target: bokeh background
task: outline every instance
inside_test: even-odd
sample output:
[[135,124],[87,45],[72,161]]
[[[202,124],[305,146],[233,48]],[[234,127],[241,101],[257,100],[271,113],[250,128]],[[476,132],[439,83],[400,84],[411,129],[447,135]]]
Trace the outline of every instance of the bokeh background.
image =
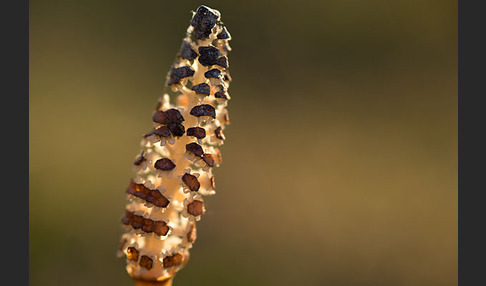
[[227,140],[222,149],[224,163],[216,172],[217,195],[207,199],[207,212],[198,225],[198,237],[188,265],[176,276],[175,285],[457,285],[457,2],[446,0],[360,0],[306,1],[262,0],[226,1],[30,0],[30,144],[29,148],[30,220],[30,285],[134,285],[124,270],[125,262],[115,255],[122,229],[119,222],[125,206],[125,191],[142,135],[152,127],[151,114],[163,89],[166,74],[178,50],[191,16],[190,12],[203,3],[221,11],[223,20],[233,37],[229,64],[232,76],[230,110],[231,124],[225,132]]

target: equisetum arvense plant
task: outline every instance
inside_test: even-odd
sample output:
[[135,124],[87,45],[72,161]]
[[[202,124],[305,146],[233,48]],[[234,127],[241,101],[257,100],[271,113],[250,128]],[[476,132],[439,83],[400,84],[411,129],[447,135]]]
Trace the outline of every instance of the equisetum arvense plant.
[[[218,146],[222,145],[225,138],[223,131],[229,122],[226,106],[229,99],[228,87],[231,80],[228,70],[228,53],[231,49],[228,42],[232,38],[221,21],[220,12],[201,5],[193,15],[176,59],[166,78],[166,92],[159,100],[156,110],[152,115],[153,129],[144,135],[141,144],[141,152],[137,155],[133,164],[135,173],[126,190],[129,201],[121,221],[126,231],[121,238],[119,255],[126,258],[128,274],[140,285],[163,283],[169,285],[173,277],[188,261],[189,251],[196,239],[196,223],[206,211],[203,197],[215,194],[215,187],[212,168],[218,166],[222,160]],[[176,100],[174,104],[170,104],[170,99]]]

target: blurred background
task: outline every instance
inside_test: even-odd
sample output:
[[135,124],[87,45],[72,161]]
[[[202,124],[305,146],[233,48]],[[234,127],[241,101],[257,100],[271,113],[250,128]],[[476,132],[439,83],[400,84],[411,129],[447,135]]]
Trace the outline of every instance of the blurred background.
[[29,151],[30,217],[30,285],[134,285],[125,271],[125,261],[115,256],[122,230],[120,221],[125,205],[125,189],[132,174],[132,163],[139,150],[140,137],[152,127],[151,114],[164,87],[165,77],[181,44],[193,10],[202,4],[219,10],[233,38],[230,68],[232,79],[229,107],[231,124],[225,131],[227,139],[222,148],[223,165],[215,171],[217,195],[206,199],[207,211],[198,225],[198,237],[188,264],[176,277],[174,285],[457,285],[457,1],[431,0],[386,1],[382,0],[297,1],[269,0],[224,1],[30,0],[30,142]]

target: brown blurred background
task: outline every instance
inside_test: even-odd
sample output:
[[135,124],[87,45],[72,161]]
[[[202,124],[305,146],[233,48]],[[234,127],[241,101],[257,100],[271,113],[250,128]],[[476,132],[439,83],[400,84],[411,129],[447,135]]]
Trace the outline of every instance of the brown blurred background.
[[115,255],[122,229],[119,222],[125,203],[125,188],[132,174],[131,164],[138,151],[141,136],[152,127],[151,114],[162,91],[166,74],[178,50],[191,16],[190,12],[203,3],[221,11],[223,20],[232,34],[230,124],[225,133],[228,139],[222,149],[224,162],[216,171],[217,195],[207,199],[207,212],[198,226],[198,237],[188,265],[176,276],[175,285],[457,285],[457,1],[415,0],[255,1],[70,0],[30,0],[30,285],[133,285],[124,268],[125,262]]

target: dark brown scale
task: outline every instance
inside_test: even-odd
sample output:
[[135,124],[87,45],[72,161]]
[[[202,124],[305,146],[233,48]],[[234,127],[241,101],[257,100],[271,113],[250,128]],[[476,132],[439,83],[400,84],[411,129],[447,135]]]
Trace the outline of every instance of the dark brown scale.
[[193,175],[186,173],[182,176],[182,180],[184,183],[191,191],[196,192],[199,190],[200,186],[200,184],[197,177]]
[[151,190],[147,188],[142,184],[136,184],[132,179],[126,191],[126,192],[130,194],[140,198],[145,199],[150,195]]
[[153,134],[154,134],[161,137],[170,137],[171,135],[171,131],[170,133],[169,127],[164,125],[159,127],[154,130],[153,129]]
[[159,110],[160,111],[156,111],[153,115],[152,120],[157,123],[163,124],[167,124],[169,121],[167,116],[164,112]]
[[164,158],[157,160],[154,165],[155,168],[159,170],[165,171],[169,171],[173,170],[176,166],[173,162],[173,161],[167,158]]
[[146,198],[146,201],[153,204],[153,205],[164,208],[168,206],[169,202],[169,200],[165,197],[157,190],[152,190],[149,197]]
[[187,207],[187,212],[192,215],[194,216],[198,216],[203,214],[204,212],[204,204],[203,202],[198,200],[194,200],[194,201],[188,204]]
[[182,115],[179,110],[173,108],[165,111],[164,112],[168,120],[168,122],[182,123],[184,121],[184,117]]
[[204,66],[209,66],[218,64],[218,60],[220,57],[220,50],[213,46],[203,46],[198,48],[199,53],[200,55],[198,59],[199,62]]
[[132,247],[128,247],[127,250],[127,259],[133,261],[138,261],[139,256],[139,252],[136,248]]
[[142,152],[138,158],[134,161],[134,165],[139,166],[144,160],[145,162],[144,153],[144,152]]
[[216,61],[215,64],[216,64],[224,68],[228,68],[229,67],[228,58],[225,56],[221,56],[223,57],[219,57]]
[[227,95],[225,90],[222,89],[220,90],[219,91],[215,93],[215,98],[226,99],[228,99]]
[[186,235],[187,241],[191,243],[192,243],[196,240],[197,236],[196,226],[194,222],[192,222],[190,226],[190,228]]
[[208,37],[212,33],[212,29],[215,25],[220,15],[217,11],[211,9],[205,6],[200,6],[194,15],[189,24],[194,27],[193,32],[195,39],[204,39]]
[[193,136],[199,139],[202,139],[206,137],[206,132],[204,128],[198,127],[191,127],[187,129],[187,136]]
[[131,225],[134,229],[138,229],[142,228],[144,220],[145,219],[141,216],[135,215],[134,214],[131,220]]
[[196,92],[198,94],[209,95],[210,93],[210,87],[209,85],[205,83],[203,83],[195,85],[190,89]]
[[192,59],[196,59],[198,55],[197,54],[192,48],[191,44],[184,40],[181,46],[180,53],[180,54],[183,59],[187,59],[191,60]]
[[225,136],[224,135],[221,127],[217,127],[214,132],[216,137],[219,139],[224,140],[225,140]]
[[218,69],[212,69],[204,73],[204,76],[207,78],[219,78],[221,74],[221,71]]
[[203,154],[202,158],[203,160],[208,166],[213,167],[214,167],[214,158],[212,154],[206,153],[208,154]]
[[178,253],[171,256],[168,256],[163,259],[163,266],[164,268],[168,268],[180,265],[183,261],[183,255],[179,253]]
[[153,232],[154,228],[154,221],[150,219],[143,219],[143,223],[142,230],[145,232],[149,233]]
[[148,202],[153,204],[158,207],[167,207],[169,203],[169,200],[162,195],[158,190],[151,190],[147,188],[142,184],[136,184],[132,179],[126,191],[127,193],[142,199]]
[[121,220],[122,224],[126,225],[130,225],[131,224],[132,216],[133,218],[133,213],[127,210],[126,210],[124,215]]
[[182,67],[176,68],[172,68],[169,73],[169,78],[167,82],[167,85],[175,84],[180,83],[181,80],[188,77],[192,77],[194,75],[195,71],[188,66],[184,66]]
[[222,31],[217,36],[218,39],[226,39],[230,38],[230,36],[225,27],[223,27]]
[[204,152],[202,147],[198,144],[193,142],[186,145],[186,150],[194,154],[195,156],[200,157],[202,156]]
[[143,255],[142,257],[141,255],[140,263],[139,263],[141,267],[146,268],[148,270],[152,269],[153,265],[153,260],[149,257],[145,255]]
[[202,104],[193,107],[190,112],[190,114],[197,117],[204,116],[209,116],[215,118],[216,116],[216,112],[214,107],[208,104]]
[[132,221],[136,221],[136,227],[131,226],[135,229],[141,228],[144,232],[149,233],[153,232],[160,236],[164,236],[168,233],[169,229],[168,225],[163,221],[155,221],[148,218],[143,218],[142,216],[136,215],[132,212],[127,211],[124,217],[121,222],[126,225],[130,225]]
[[158,235],[159,236],[165,236],[169,232],[169,228],[167,224],[165,222],[161,221],[155,221],[154,224],[154,233]]
[[173,135],[177,137],[183,136],[185,132],[185,127],[180,123],[172,122],[168,124],[168,128]]

